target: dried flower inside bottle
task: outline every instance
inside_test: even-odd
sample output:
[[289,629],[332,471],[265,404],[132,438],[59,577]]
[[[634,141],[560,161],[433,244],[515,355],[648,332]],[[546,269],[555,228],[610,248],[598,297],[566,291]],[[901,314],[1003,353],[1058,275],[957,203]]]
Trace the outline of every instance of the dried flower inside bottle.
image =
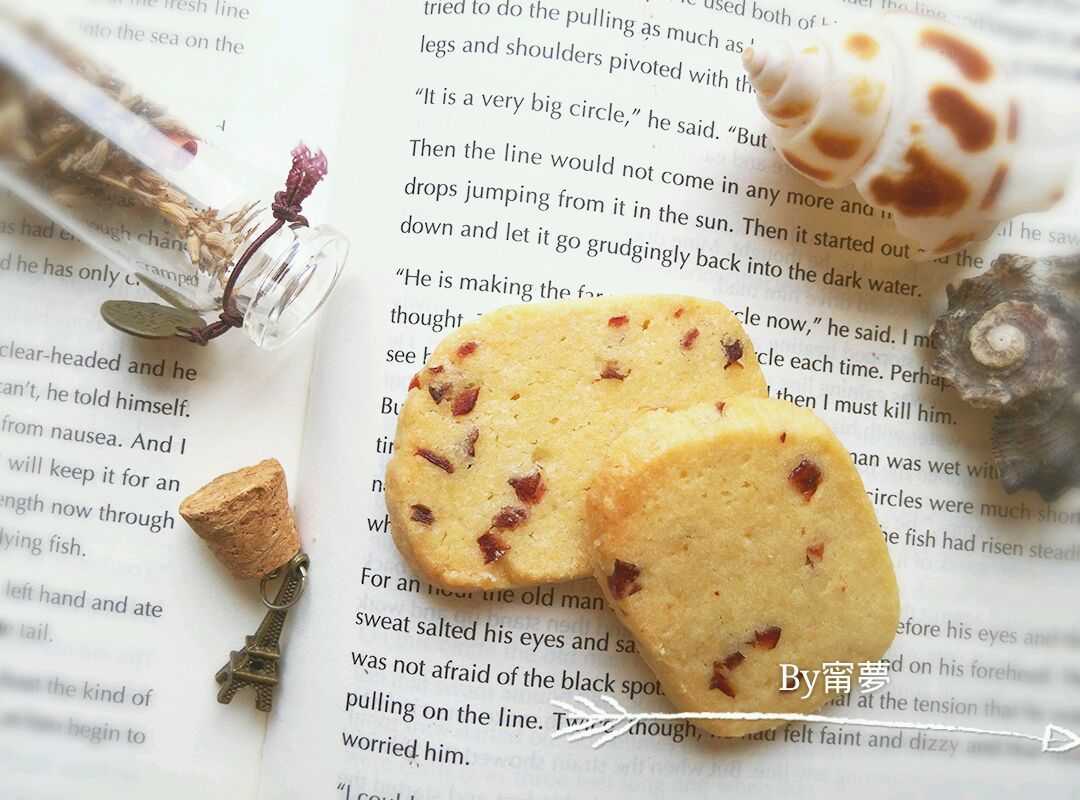
[[137,93],[130,85],[57,39],[40,25],[16,22],[0,14],[0,181],[111,260],[139,277],[141,283],[177,309],[191,313],[176,318],[199,321],[198,315],[220,313],[222,320],[200,334],[177,322],[176,334],[199,341],[215,335],[214,326],[239,326],[262,347],[272,349],[287,340],[313,315],[334,286],[349,248],[343,235],[326,226],[310,228],[298,206],[326,171],[325,159],[302,148],[294,152],[293,170],[283,193],[281,177],[265,176],[238,157],[208,145],[159,105]]

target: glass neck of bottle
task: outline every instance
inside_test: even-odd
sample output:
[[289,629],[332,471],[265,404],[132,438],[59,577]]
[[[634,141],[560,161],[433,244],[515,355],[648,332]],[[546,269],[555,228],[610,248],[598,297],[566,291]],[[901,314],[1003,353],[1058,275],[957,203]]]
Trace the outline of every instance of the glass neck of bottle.
[[[285,343],[321,307],[336,283],[347,254],[348,245],[346,238],[330,226],[308,227],[298,223],[286,223],[262,243],[252,254],[235,283],[233,294],[236,309],[243,317],[243,330],[260,347],[271,350]],[[233,269],[242,256],[276,221],[272,213],[267,209],[257,215],[250,234],[237,246]],[[222,292],[232,270],[220,276]]]

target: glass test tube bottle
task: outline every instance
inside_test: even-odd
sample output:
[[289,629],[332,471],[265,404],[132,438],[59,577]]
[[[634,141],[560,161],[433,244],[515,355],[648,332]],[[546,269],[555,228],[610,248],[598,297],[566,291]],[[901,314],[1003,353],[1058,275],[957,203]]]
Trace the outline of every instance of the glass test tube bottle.
[[[0,17],[0,182],[113,262],[137,276],[140,282],[172,306],[202,315],[222,312],[226,285],[239,259],[276,220],[272,202],[285,177],[259,174],[259,170],[201,141],[161,107],[136,93],[129,85],[57,40],[41,27]],[[230,305],[243,319],[241,328],[259,346],[269,350],[286,342],[317,311],[336,283],[349,249],[346,238],[328,225],[310,227],[294,214],[269,239],[260,244],[235,280]]]

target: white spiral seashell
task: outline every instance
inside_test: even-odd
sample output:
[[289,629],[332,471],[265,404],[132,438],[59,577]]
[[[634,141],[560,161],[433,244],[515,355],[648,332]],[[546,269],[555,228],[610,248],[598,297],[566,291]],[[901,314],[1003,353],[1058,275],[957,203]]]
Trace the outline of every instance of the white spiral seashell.
[[908,13],[888,13],[859,28],[802,37],[744,51],[743,61],[762,111],[770,122],[769,137],[787,163],[820,185],[837,188],[853,182],[870,205],[890,211],[899,232],[917,243],[922,258],[940,257],[990,235],[999,222],[1017,214],[1045,210],[1063,195],[1068,171],[1060,153],[1033,145],[1039,134],[1036,110],[1025,102],[985,45],[968,33],[939,20]]

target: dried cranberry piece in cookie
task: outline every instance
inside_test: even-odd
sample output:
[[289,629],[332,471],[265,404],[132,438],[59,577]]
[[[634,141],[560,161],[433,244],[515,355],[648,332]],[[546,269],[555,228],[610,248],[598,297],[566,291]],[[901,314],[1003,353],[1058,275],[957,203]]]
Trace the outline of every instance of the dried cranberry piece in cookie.
[[613,573],[607,578],[609,588],[614,599],[622,599],[638,592],[643,587],[636,581],[640,574],[640,570],[638,566],[630,562],[616,559]]
[[622,373],[617,360],[608,360],[600,374],[600,379],[605,379],[623,381],[628,376],[629,371]]
[[778,643],[781,635],[781,628],[777,626],[772,626],[755,631],[754,638],[751,643],[757,648],[763,650],[774,650]]
[[736,651],[723,660],[723,664],[726,669],[732,670],[739,666],[745,659],[745,657],[740,651]]
[[818,488],[822,480],[822,473],[819,467],[808,459],[804,459],[800,464],[793,469],[789,475],[789,481],[803,496],[807,502],[811,500]]
[[454,472],[453,464],[445,457],[426,448],[418,448],[415,453],[435,466],[450,474]]
[[521,502],[534,505],[540,502],[546,490],[539,467],[527,475],[511,477],[508,482],[514,489],[518,498]]
[[488,532],[477,539],[478,545],[483,555],[485,564],[489,564],[498,560],[512,548],[492,533]]
[[411,513],[410,519],[419,523],[426,525],[431,525],[434,521],[434,516],[432,511],[429,507],[419,504],[415,504],[410,507]]
[[471,412],[475,406],[480,390],[480,386],[468,386],[454,397],[451,408],[453,416],[462,416]]
[[476,446],[480,433],[478,428],[473,428],[466,437],[464,443],[465,454],[470,457],[475,457],[476,453]]
[[506,506],[501,509],[493,518],[492,523],[493,527],[499,529],[510,529],[515,528],[527,519],[529,514],[527,509],[522,507]]
[[726,361],[724,369],[727,369],[733,366],[737,366],[742,368],[741,360],[744,353],[743,345],[740,339],[735,339],[729,343],[723,343]]
[[718,689],[733,700],[736,696],[736,692],[729,679],[724,673],[724,663],[720,661],[715,661],[713,665],[713,673],[709,685],[711,689]]
[[805,564],[812,567],[823,560],[825,544],[822,542],[806,547],[806,559]]

